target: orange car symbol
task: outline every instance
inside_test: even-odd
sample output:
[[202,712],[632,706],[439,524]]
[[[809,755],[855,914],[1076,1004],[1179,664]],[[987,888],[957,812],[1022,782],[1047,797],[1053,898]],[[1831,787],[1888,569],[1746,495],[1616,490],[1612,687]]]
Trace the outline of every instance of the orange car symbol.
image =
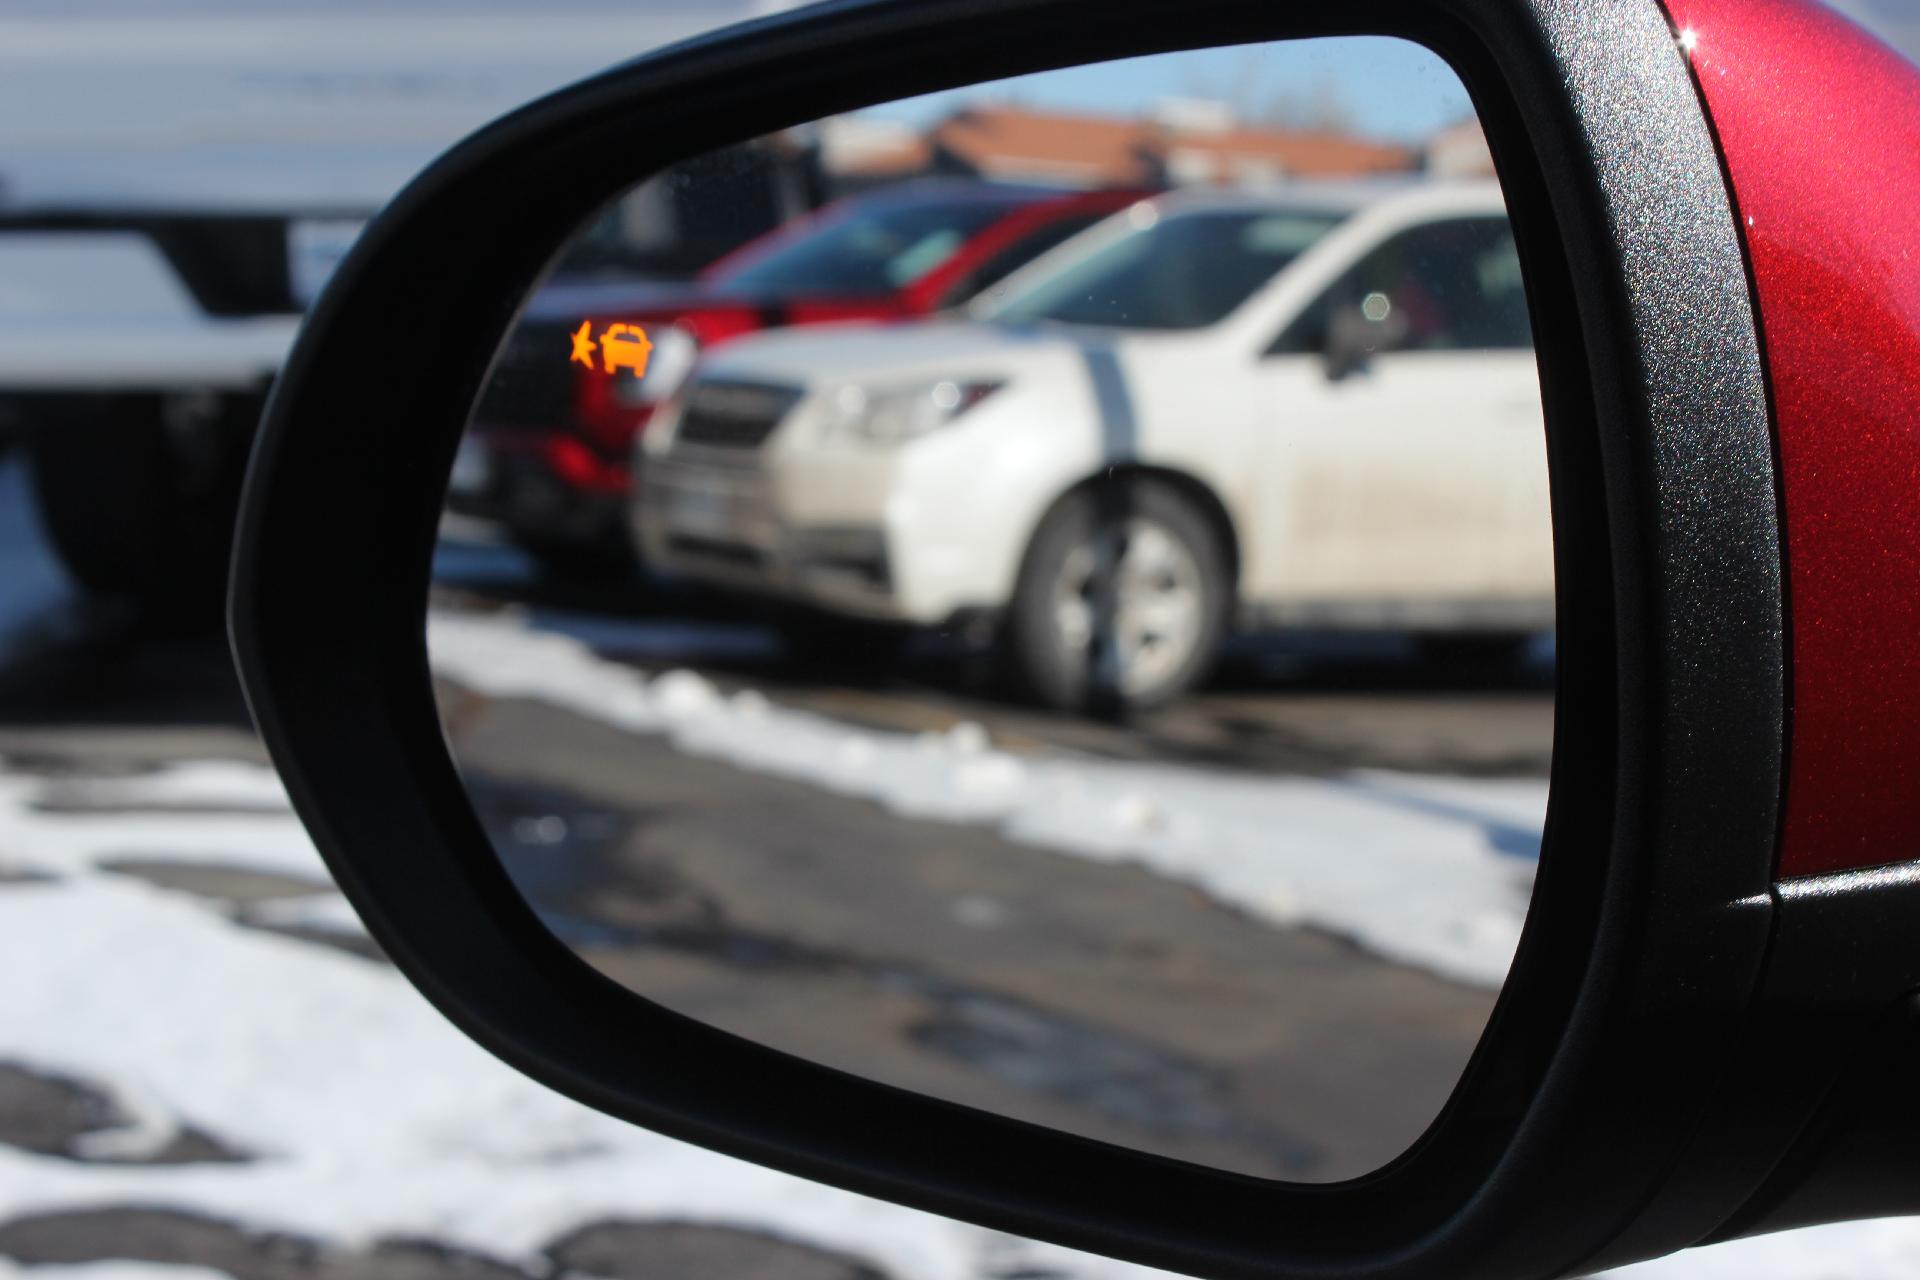
[[599,339],[605,373],[611,374],[621,366],[631,368],[636,378],[644,377],[652,345],[642,329],[635,325],[617,323],[609,326]]

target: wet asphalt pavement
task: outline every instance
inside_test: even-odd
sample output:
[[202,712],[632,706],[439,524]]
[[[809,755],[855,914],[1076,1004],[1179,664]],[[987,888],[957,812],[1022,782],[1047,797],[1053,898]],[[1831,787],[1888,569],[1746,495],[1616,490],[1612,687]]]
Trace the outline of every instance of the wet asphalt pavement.
[[[546,703],[484,696],[449,682],[440,691],[451,743],[497,848],[553,930],[604,972],[667,1006],[811,1059],[948,1099],[1101,1139],[1252,1174],[1321,1180],[1363,1173],[1398,1155],[1437,1113],[1484,1025],[1494,993],[1381,959],[1315,928],[1280,928],[1142,867],[1036,854],[989,828],[923,821],[802,783],[751,774]],[[930,638],[918,640],[898,663],[850,677],[805,669],[736,605],[668,587],[534,582],[504,549],[460,544],[442,553],[439,608],[484,613],[509,605],[613,658],[652,673],[692,668],[725,695],[742,690],[843,723],[896,733],[944,733],[969,722],[1004,752],[1309,777],[1366,767],[1471,777],[1543,778],[1550,760],[1552,700],[1545,666],[1436,671],[1387,642],[1250,641],[1236,645],[1204,692],[1126,726],[1053,715],[1003,698],[982,655]]]

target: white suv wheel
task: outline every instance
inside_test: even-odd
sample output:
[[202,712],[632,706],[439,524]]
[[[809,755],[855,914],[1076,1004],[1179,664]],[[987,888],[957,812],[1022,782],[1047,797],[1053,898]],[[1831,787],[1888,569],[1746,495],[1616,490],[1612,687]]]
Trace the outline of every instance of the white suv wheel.
[[[1205,590],[1201,571],[1193,553],[1161,523],[1137,516],[1118,527],[1102,527],[1071,550],[1061,564],[1053,589],[1056,640],[1064,652],[1088,654],[1105,681],[1129,697],[1137,697],[1166,683],[1190,662],[1204,630]],[[1108,625],[1097,626],[1103,614]]]
[[1232,586],[1223,539],[1197,503],[1166,482],[1138,478],[1113,482],[1114,488],[1083,488],[1064,497],[1033,535],[1003,634],[1010,673],[1029,695],[1061,709],[1127,711],[1156,705],[1178,695],[1204,676],[1224,631]]

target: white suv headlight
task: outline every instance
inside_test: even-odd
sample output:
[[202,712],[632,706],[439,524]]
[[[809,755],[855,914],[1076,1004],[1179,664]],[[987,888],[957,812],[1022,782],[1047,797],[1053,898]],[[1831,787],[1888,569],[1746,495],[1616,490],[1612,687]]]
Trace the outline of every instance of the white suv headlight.
[[896,443],[909,440],[946,425],[1005,385],[1002,380],[941,380],[904,386],[877,388],[847,383],[829,396],[827,412],[829,431],[835,436],[879,443]]

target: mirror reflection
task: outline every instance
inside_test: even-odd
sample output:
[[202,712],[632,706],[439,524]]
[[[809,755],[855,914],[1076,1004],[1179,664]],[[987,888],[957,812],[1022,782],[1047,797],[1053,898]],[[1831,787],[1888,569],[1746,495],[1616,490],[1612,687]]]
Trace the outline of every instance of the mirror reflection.
[[1485,143],[1459,80],[1431,53],[1398,41],[1341,39],[1200,51],[1062,71],[879,107],[740,144],[646,180],[580,229],[505,339],[451,473],[427,632],[449,743],[506,868],[547,925],[587,961],[646,998],[760,1043],[866,1077],[1076,1134],[1256,1176],[1318,1182],[1359,1176],[1398,1156],[1438,1114],[1482,1031],[1518,942],[1538,857],[1552,747],[1554,582],[1541,403],[1519,256]]

